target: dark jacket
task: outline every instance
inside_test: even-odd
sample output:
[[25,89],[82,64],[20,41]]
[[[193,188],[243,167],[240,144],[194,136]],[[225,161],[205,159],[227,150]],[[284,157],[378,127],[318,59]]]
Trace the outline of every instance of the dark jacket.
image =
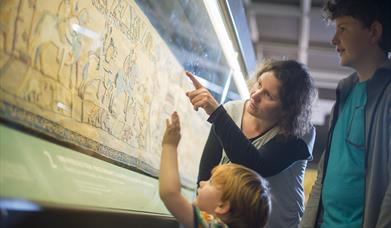
[[[382,228],[391,227],[391,141],[391,61],[387,61],[383,66],[376,70],[373,77],[367,81],[367,102],[365,108],[365,153],[365,190],[363,228]],[[311,228],[320,226],[323,211],[321,201],[323,178],[326,173],[333,130],[341,110],[347,98],[354,86],[358,81],[358,75],[355,73],[350,76],[339,83],[337,89],[337,98],[332,113],[327,144],[325,151],[319,163],[318,176],[313,187],[301,222],[300,227],[305,228]]]

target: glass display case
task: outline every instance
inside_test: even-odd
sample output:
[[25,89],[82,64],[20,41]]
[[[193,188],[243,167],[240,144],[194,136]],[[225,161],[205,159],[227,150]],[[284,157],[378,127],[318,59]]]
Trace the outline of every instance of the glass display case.
[[[28,0],[0,1],[0,147],[0,186],[0,194],[3,204],[8,199],[27,199],[50,208],[53,204],[66,206],[102,208],[163,214],[168,214],[158,197],[158,179],[161,145],[166,118],[174,111],[178,112],[182,121],[182,139],[179,149],[180,171],[184,194],[191,200],[195,186],[199,159],[210,127],[205,113],[194,111],[184,92],[194,89],[183,72],[192,71],[221,103],[249,95],[244,86],[245,75],[248,71],[238,44],[242,42],[232,31],[235,26],[229,12],[229,1],[145,0],[91,0],[87,1],[69,0],[37,1]],[[223,45],[224,38],[231,46]],[[225,31],[219,32],[218,25]]]

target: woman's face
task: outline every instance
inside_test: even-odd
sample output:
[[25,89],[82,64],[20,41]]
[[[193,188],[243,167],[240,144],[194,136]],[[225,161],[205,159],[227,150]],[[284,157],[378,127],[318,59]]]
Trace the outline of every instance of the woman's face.
[[257,81],[252,87],[250,93],[250,99],[246,108],[247,112],[253,116],[268,122],[273,123],[278,122],[282,115],[282,105],[281,101],[279,97],[279,89],[281,88],[281,84],[279,80],[275,76],[273,71],[268,71],[259,76]]

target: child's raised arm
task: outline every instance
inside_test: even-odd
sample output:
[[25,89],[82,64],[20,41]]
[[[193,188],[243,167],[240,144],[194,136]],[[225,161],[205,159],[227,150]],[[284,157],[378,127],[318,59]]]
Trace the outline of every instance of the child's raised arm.
[[191,203],[187,201],[187,199],[182,196],[180,191],[181,187],[178,168],[177,153],[177,147],[181,138],[180,131],[179,115],[175,112],[171,116],[171,121],[166,120],[166,128],[162,143],[162,147],[159,182],[159,190],[160,196],[166,207],[179,222],[188,228],[193,227],[193,209]]

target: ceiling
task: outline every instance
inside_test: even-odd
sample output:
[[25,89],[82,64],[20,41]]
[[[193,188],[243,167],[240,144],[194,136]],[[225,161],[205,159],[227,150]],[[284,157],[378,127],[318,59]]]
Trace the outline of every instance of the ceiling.
[[334,33],[334,25],[328,23],[323,19],[321,14],[322,0],[244,0],[245,7],[254,48],[258,61],[264,58],[291,59],[295,59],[306,64],[315,80],[315,84],[319,89],[319,97],[322,99],[334,99],[334,91],[338,81],[351,73],[350,69],[341,67],[338,63],[339,59],[330,41]]
[[339,58],[334,47],[330,42],[334,34],[334,25],[326,22],[322,17],[322,0],[243,0],[245,8],[254,49],[257,60],[260,61],[265,58],[282,59],[294,59],[307,65],[311,75],[314,79],[315,85],[318,89],[318,94],[319,98],[314,105],[312,117],[312,123],[317,126],[323,126],[327,132],[328,117],[335,99],[335,91],[338,81],[352,73],[352,70],[339,65]]

